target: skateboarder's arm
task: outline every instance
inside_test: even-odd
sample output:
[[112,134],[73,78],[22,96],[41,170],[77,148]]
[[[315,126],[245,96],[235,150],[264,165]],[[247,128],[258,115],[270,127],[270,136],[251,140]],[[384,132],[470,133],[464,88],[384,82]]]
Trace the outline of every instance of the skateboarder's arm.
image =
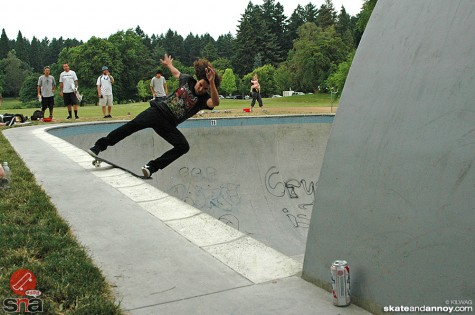
[[206,70],[206,76],[208,80],[210,85],[209,89],[211,97],[207,100],[207,105],[209,108],[213,108],[219,105],[219,96],[215,82],[215,77],[216,73],[213,67],[210,65]]
[[173,76],[174,77],[178,79],[180,76],[180,71],[173,66],[173,58],[172,58],[166,54],[164,55],[164,59],[160,59],[161,63],[168,68]]

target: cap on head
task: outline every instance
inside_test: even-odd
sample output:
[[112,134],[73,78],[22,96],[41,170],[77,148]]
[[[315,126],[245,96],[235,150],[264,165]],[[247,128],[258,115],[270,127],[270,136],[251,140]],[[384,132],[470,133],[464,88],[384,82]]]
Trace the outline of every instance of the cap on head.
[[103,66],[102,69],[102,71],[107,70],[108,70],[108,67],[107,66]]

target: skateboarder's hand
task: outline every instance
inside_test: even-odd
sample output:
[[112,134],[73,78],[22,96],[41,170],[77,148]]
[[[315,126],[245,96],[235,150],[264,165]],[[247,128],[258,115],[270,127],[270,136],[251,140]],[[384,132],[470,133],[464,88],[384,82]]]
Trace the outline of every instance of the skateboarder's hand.
[[165,54],[163,59],[160,59],[161,63],[165,66],[171,66],[173,62],[173,58],[172,58],[166,54]]
[[206,75],[206,76],[209,82],[214,82],[215,77],[216,73],[211,64],[205,69]]

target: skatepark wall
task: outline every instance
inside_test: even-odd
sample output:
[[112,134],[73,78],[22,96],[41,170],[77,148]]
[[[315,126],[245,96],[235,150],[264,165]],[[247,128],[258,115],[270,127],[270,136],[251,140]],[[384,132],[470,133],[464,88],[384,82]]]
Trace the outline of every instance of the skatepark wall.
[[377,314],[383,313],[383,307],[393,305],[421,306],[454,306],[452,301],[473,301],[475,291],[475,206],[475,1],[417,0],[378,0],[354,59],[333,125],[324,157],[309,229],[303,272],[303,278],[325,288],[330,289],[330,265],[336,259],[347,259],[351,272],[351,294],[355,303]]

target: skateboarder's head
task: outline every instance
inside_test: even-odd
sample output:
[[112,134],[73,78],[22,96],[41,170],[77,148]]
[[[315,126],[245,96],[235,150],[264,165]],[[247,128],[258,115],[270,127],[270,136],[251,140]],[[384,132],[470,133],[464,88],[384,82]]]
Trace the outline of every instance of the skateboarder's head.
[[[211,64],[208,60],[204,59],[200,59],[194,62],[195,75],[198,80],[197,84],[195,87],[195,91],[200,95],[207,93],[209,89],[209,85],[210,83],[207,78],[206,71],[207,73],[207,69],[212,68]],[[219,88],[220,84],[220,79],[218,75],[215,75],[214,80],[214,82],[216,86],[216,88]]]

